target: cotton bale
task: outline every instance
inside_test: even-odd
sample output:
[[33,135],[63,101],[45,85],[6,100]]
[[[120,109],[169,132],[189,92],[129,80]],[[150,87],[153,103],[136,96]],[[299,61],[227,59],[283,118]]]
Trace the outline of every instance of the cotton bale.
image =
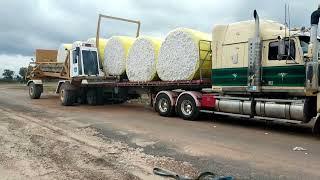
[[71,50],[72,46],[72,44],[61,44],[58,49],[57,58],[57,62],[63,63],[63,61],[64,63],[68,54],[68,51]]
[[107,74],[111,75],[118,76],[125,74],[126,66],[126,60],[128,55],[129,49],[132,45],[135,39],[130,37],[124,36],[112,36],[108,41],[105,48],[105,52],[104,57],[105,55],[104,64],[104,70],[105,70]]
[[148,81],[157,80],[158,78],[156,71],[156,64],[158,59],[158,55],[162,40],[156,38],[148,37],[138,37],[140,38],[136,39],[129,51],[129,52],[126,64],[126,72],[129,80],[132,81],[144,81],[142,82]]
[[186,80],[191,80],[200,78],[200,65],[201,67],[201,73],[203,78],[209,78],[211,73],[211,58],[209,52],[211,44],[207,42],[201,42],[201,52],[199,46],[199,41],[202,40],[210,41],[211,39],[209,34],[194,30],[185,28],[179,28],[170,32],[166,37],[160,48],[158,62],[156,67],[158,75],[160,79],[165,81]]
[[[107,39],[99,38],[99,47],[96,48],[98,48],[99,58],[100,61],[103,65],[104,61],[104,58],[105,48],[108,40]],[[96,45],[96,38],[91,38],[87,40],[88,43],[92,43],[92,44]]]

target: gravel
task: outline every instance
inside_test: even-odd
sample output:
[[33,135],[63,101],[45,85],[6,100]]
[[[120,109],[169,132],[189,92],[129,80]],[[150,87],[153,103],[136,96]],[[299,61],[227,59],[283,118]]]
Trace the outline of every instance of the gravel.
[[0,172],[3,179],[162,179],[152,174],[152,167],[156,166],[176,170],[192,176],[198,172],[191,164],[184,162],[180,162],[168,157],[157,157],[143,153],[143,148],[133,148],[122,142],[116,141],[108,137],[104,137],[95,129],[66,119],[62,117],[56,119],[52,118],[48,119],[43,117],[38,118],[8,109],[4,109],[0,105],[0,112],[2,115],[0,118],[0,132],[2,135],[0,138]]

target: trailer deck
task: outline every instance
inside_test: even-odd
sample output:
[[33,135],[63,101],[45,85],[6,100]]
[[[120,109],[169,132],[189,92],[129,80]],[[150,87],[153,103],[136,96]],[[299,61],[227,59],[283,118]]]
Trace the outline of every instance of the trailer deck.
[[96,80],[98,79],[92,80],[88,79],[82,80],[82,86],[90,86],[111,87],[119,87],[126,88],[124,87],[139,88],[151,88],[172,89],[177,89],[181,88],[194,89],[211,88],[211,80],[209,79],[195,80],[190,80],[170,81],[165,81],[157,80],[159,81],[138,82],[131,82],[127,80],[111,79],[113,78],[109,79],[108,78],[103,80],[104,79]]

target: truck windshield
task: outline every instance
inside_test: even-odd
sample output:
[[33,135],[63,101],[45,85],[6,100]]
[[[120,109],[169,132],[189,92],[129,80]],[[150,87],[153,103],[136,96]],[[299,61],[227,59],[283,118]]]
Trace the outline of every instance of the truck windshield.
[[83,62],[83,67],[85,76],[86,75],[97,75],[99,74],[98,67],[97,56],[97,52],[95,51],[86,50],[82,50]]

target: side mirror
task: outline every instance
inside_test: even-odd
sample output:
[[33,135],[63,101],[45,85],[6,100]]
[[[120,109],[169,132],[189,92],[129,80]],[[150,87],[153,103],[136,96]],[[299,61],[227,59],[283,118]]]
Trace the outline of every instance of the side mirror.
[[285,44],[285,40],[284,40],[280,38],[278,38],[278,57],[277,55],[278,60],[280,60],[285,56],[286,56],[285,50],[286,46]]

